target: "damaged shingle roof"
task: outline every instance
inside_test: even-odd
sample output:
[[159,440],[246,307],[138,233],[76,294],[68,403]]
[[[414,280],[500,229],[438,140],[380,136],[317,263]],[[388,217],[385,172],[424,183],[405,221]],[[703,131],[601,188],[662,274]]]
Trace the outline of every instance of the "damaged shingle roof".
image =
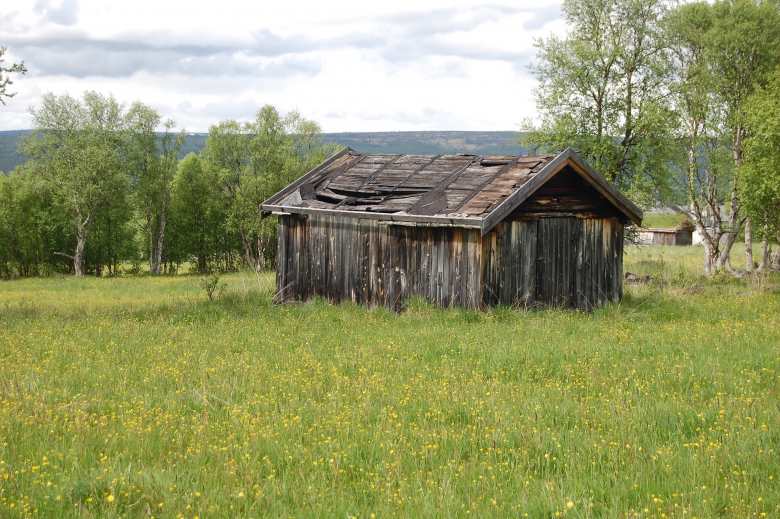
[[641,220],[641,211],[569,149],[558,155],[495,156],[456,155],[420,155],[360,154],[346,147],[339,153],[266,201],[261,208],[268,213],[324,213],[350,215],[356,217],[481,228],[484,234],[567,163],[574,163],[585,177],[632,221]]

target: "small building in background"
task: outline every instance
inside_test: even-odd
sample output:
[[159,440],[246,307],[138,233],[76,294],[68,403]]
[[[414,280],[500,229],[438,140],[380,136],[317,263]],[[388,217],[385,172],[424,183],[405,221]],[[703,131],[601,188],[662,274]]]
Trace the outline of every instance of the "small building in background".
[[360,154],[346,148],[262,204],[264,215],[278,215],[277,296],[282,301],[303,301],[318,295],[333,301],[347,300],[399,310],[411,296],[421,296],[443,307],[457,306],[476,309],[491,305],[546,305],[589,309],[622,298],[624,226],[631,222],[641,226],[642,212],[569,148],[558,155],[501,156]]
[[639,244],[644,245],[657,245],[670,246],[693,245],[693,233],[695,228],[690,221],[685,220],[673,228],[641,228],[637,236]]

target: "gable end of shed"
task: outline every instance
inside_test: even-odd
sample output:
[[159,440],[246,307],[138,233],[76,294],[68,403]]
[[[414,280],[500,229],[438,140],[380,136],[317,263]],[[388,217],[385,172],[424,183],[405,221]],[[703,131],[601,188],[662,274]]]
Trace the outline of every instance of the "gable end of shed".
[[[557,156],[529,181],[504,201],[484,219],[482,230],[483,236],[489,232],[501,221],[521,215],[528,217],[534,214],[538,216],[573,216],[588,217],[617,216],[625,223],[633,222],[641,226],[642,211],[616,189],[572,150],[569,148]],[[575,192],[579,186],[583,192]]]

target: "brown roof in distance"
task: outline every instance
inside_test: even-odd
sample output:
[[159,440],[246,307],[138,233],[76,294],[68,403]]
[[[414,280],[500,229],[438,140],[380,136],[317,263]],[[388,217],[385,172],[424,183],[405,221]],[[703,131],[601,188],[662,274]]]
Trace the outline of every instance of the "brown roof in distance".
[[355,217],[481,228],[484,234],[555,174],[567,165],[571,166],[629,219],[637,223],[641,222],[642,212],[569,148],[559,155],[479,156],[462,154],[448,155],[420,155],[360,154],[346,148],[265,202],[261,207],[265,212],[345,214],[352,213]]

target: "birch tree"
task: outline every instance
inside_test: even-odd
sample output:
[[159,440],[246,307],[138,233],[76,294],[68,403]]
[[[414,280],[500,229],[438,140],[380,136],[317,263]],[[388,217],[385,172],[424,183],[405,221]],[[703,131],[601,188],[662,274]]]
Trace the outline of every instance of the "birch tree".
[[723,150],[719,140],[719,107],[712,91],[713,79],[707,51],[707,37],[713,27],[713,14],[709,5],[703,2],[681,5],[671,12],[665,23],[670,62],[674,71],[670,83],[670,102],[677,116],[675,137],[683,151],[680,162],[681,169],[684,173],[678,177],[680,191],[684,193],[687,200],[685,212],[696,228],[702,239],[705,251],[704,258],[704,270],[707,275],[711,275],[720,260],[720,242],[725,231],[722,218],[721,203],[725,185],[731,180],[733,168],[729,162],[723,160]]
[[[687,212],[703,239],[705,248],[705,272],[709,274],[723,269],[733,272],[729,254],[738,234],[745,224],[747,271],[753,268],[751,228],[742,206],[752,194],[743,190],[741,177],[743,148],[745,133],[745,102],[752,92],[766,83],[769,73],[777,62],[780,42],[780,22],[776,3],[757,3],[753,0],[724,0],[711,5],[705,2],[686,4],[672,10],[667,21],[667,36],[674,75],[670,85],[670,97],[678,117],[677,138],[686,149],[681,183],[687,196]],[[723,216],[721,207],[726,207],[728,214]],[[726,152],[732,157],[727,161]]]
[[283,117],[273,106],[265,105],[258,111],[254,120],[243,124],[230,120],[211,127],[203,154],[204,158],[219,170],[221,181],[228,199],[228,224],[237,230],[242,240],[246,263],[250,268],[258,270],[264,267],[266,260],[275,245],[276,227],[274,219],[264,219],[259,205],[282,188],[302,175],[332,153],[333,148],[322,144],[321,129],[317,123],[304,118],[297,112],[292,112]]
[[[766,87],[758,90],[748,99],[745,108],[745,125],[747,136],[744,141],[743,186],[750,195],[743,198],[747,216],[757,223],[755,231],[762,243],[759,271],[765,270],[771,266],[780,269],[780,157],[777,152],[780,148],[780,69],[778,69]],[[772,262],[770,243],[778,247],[777,258]]]
[[753,92],[766,84],[780,57],[780,16],[777,3],[752,0],[723,0],[713,4],[713,25],[707,36],[709,58],[713,73],[715,94],[722,105],[724,113],[723,132],[729,136],[734,165],[734,173],[729,188],[729,227],[726,233],[726,240],[717,266],[732,271],[730,260],[730,251],[743,223],[746,223],[746,262],[748,272],[753,269],[751,225],[741,211],[743,200],[741,189],[740,173],[743,157],[743,142],[746,134],[745,121],[745,103]]
[[530,68],[540,81],[534,95],[542,123],[539,128],[528,128],[522,144],[551,152],[572,145],[598,170],[641,205],[649,206],[657,195],[654,191],[665,186],[666,165],[660,152],[668,138],[667,111],[664,86],[667,75],[665,54],[666,48],[661,33],[661,23],[665,10],[664,4],[656,0],[565,0],[562,10],[569,29],[564,39],[554,36],[536,42],[538,63]]
[[205,163],[197,156],[191,152],[179,162],[178,169],[172,188],[171,206],[173,230],[175,234],[178,249],[183,256],[193,259],[200,275],[206,275],[208,271],[208,263],[218,251],[219,245],[226,234],[222,190],[218,171],[211,164]]
[[40,274],[39,267],[43,250],[38,219],[42,204],[41,196],[34,188],[33,183],[26,173],[15,171],[7,177],[0,172],[0,277],[7,278],[14,276],[26,277]]
[[84,248],[98,208],[114,193],[128,189],[128,177],[124,174],[121,152],[127,137],[124,107],[111,96],[106,97],[95,92],[86,92],[81,100],[65,94],[58,96],[51,93],[44,94],[41,107],[30,109],[33,126],[32,132],[23,138],[20,147],[21,152],[30,157],[29,166],[50,189],[61,211],[66,214],[70,223],[69,231],[75,238],[75,245],[70,254],[60,251],[55,252],[72,260],[74,274],[80,278],[84,273]]
[[[132,105],[128,113],[128,119],[131,136],[128,158],[132,165],[135,204],[144,225],[144,230],[147,240],[149,271],[151,275],[159,275],[161,271],[166,228],[168,221],[168,207],[173,179],[178,163],[178,155],[185,141],[183,130],[176,135],[172,133],[176,126],[175,122],[170,119],[161,124],[162,119],[156,111],[137,101]],[[161,137],[157,135],[156,129],[162,125],[164,132]]]

